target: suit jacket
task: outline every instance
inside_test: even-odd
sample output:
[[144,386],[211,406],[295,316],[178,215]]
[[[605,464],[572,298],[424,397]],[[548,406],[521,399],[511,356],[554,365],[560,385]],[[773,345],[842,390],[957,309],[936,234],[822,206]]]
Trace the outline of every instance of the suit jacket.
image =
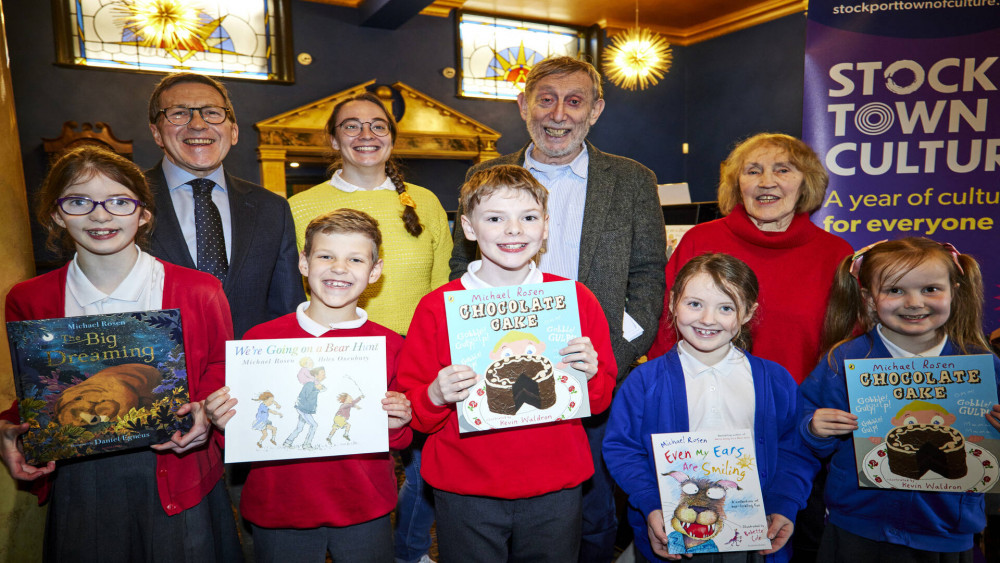
[[[231,306],[235,337],[239,338],[252,327],[291,312],[305,299],[301,276],[298,270],[298,255],[295,242],[294,225],[287,200],[256,185],[225,173],[231,213],[232,227],[231,255],[228,272],[223,288]],[[161,163],[144,173],[154,194],[156,212],[150,252],[159,259],[196,270],[196,264],[185,242],[166,183]]]
[[[665,234],[663,217],[653,172],[634,160],[604,153],[587,141],[589,159],[587,189],[580,245],[578,281],[585,285],[595,294],[605,313],[610,328],[612,345],[618,368],[618,383],[628,374],[631,364],[647,351],[655,337],[664,297]],[[465,238],[463,229],[456,225],[454,232],[454,251],[450,262],[452,280],[464,273],[468,263],[476,258],[477,245]],[[516,153],[478,164],[470,169],[467,176],[482,169],[504,164],[524,165],[526,147]],[[630,343],[622,335],[623,313],[626,308],[643,329],[644,333]],[[549,210],[550,215],[560,210]]]

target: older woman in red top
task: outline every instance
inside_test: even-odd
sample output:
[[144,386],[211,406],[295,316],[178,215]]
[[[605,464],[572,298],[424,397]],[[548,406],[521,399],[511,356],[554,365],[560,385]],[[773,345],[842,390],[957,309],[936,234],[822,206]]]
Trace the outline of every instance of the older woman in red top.
[[[822,206],[828,182],[827,172],[813,150],[801,140],[787,135],[762,133],[743,141],[730,154],[722,165],[718,193],[719,207],[725,218],[695,226],[684,235],[666,266],[667,296],[677,272],[692,257],[708,252],[723,252],[741,259],[753,269],[760,282],[760,308],[752,334],[752,354],[782,364],[799,383],[810,373],[819,358],[822,327],[831,284],[838,262],[853,249],[838,236],[825,232],[810,221],[809,214]],[[677,339],[665,307],[657,336],[648,356],[655,357],[668,351]]]

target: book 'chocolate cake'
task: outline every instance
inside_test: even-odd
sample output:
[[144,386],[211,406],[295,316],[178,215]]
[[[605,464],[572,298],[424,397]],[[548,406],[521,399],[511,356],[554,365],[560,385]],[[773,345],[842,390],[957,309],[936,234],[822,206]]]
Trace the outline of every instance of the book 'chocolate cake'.
[[554,405],[556,400],[554,370],[552,364],[547,358],[537,355],[521,355],[503,358],[490,365],[485,374],[486,393],[489,410],[494,413],[508,415],[515,415],[524,403],[540,409],[545,409]]
[[893,428],[886,437],[889,469],[892,473],[913,479],[919,479],[928,471],[932,471],[947,479],[955,479],[963,477],[967,474],[965,439],[959,431],[949,426],[918,424]]

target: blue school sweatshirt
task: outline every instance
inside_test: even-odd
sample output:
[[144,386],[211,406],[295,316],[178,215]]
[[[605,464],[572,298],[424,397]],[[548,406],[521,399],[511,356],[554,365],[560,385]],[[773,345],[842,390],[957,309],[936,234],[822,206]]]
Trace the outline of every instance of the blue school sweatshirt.
[[[844,359],[892,358],[875,329],[835,349],[832,369],[825,357],[801,386],[803,398],[803,419],[800,425],[800,434],[808,447],[820,458],[831,456],[825,494],[830,522],[851,533],[871,540],[909,546],[916,549],[934,552],[956,552],[968,550],[973,546],[973,534],[982,530],[986,523],[983,494],[903,491],[899,490],[859,488],[852,434],[823,438],[813,436],[808,427],[817,408],[834,408],[850,412],[844,373]],[[949,339],[940,355],[961,355],[961,351]],[[1000,361],[994,356],[994,370],[1000,374]]]
[[[668,353],[637,367],[623,383],[613,402],[603,445],[603,454],[610,473],[629,497],[628,519],[634,531],[637,549],[650,561],[662,560],[654,555],[648,539],[646,515],[661,507],[650,434],[690,431],[684,375],[675,345]],[[819,463],[801,443],[797,428],[801,413],[797,401],[797,385],[786,369],[774,362],[745,353],[749,361],[755,390],[754,433],[758,472],[763,494],[766,514],[779,513],[794,522],[797,513],[806,504]],[[768,563],[780,563],[790,560],[790,540],[783,549],[767,557]]]

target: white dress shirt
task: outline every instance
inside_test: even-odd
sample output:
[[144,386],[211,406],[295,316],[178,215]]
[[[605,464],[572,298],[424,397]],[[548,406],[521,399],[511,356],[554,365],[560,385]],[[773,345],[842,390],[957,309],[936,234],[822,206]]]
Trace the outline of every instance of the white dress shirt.
[[690,346],[681,340],[678,344],[678,353],[685,380],[690,431],[723,431],[745,429],[754,434],[755,391],[749,361],[743,352],[731,344],[725,358],[710,367],[692,356],[686,348]]
[[882,325],[878,324],[876,328],[878,335],[893,358],[928,357],[940,356],[947,341],[947,335],[942,336],[941,341],[929,349],[919,353],[911,353],[901,348],[890,341],[882,332]]
[[[165,157],[162,162],[162,168],[178,222],[193,261],[197,265],[197,243],[194,211],[193,188],[187,183],[197,177],[175,165]],[[227,256],[227,260],[231,260],[232,232],[231,213],[224,171],[222,165],[204,178],[211,180],[216,184],[212,192],[212,200],[218,209],[221,216]]]
[[388,176],[385,181],[380,185],[370,189],[363,188],[349,182],[342,178],[342,169],[337,169],[329,181],[330,185],[344,192],[369,191],[383,190],[396,191],[396,187]]

